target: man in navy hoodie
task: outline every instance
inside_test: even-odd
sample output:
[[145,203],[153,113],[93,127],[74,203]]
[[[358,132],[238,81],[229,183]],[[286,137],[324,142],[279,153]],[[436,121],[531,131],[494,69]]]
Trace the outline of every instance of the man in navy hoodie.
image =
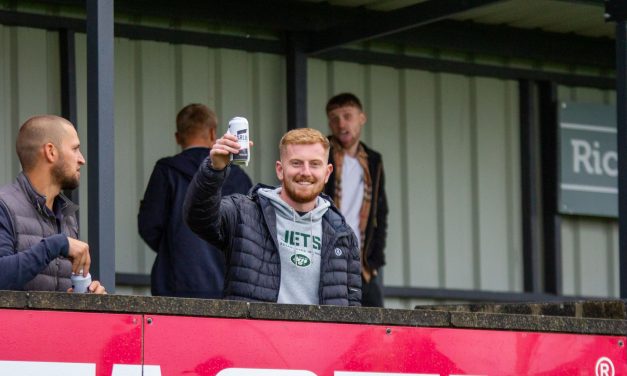
[[[176,120],[177,130],[175,135],[177,144],[181,145],[183,151],[175,156],[161,159],[157,162],[151,176],[143,199],[140,204],[138,219],[139,234],[144,240],[157,254],[151,273],[151,295],[222,299],[225,269],[225,259],[223,253],[195,235],[184,222],[182,215],[183,203],[188,186],[202,161],[207,157],[216,139],[217,118],[214,112],[202,104],[191,104],[184,107],[178,114]],[[246,194],[252,186],[250,178],[239,168],[234,165],[222,191],[223,195],[238,193]]]

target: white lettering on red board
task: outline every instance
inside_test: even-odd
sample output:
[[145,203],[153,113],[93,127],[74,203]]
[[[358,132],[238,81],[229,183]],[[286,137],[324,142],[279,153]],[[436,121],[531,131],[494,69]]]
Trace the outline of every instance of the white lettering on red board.
[[[48,362],[20,361],[0,361],[0,375],[56,376],[92,376],[96,374],[96,363]],[[318,376],[311,371],[303,370],[267,369],[242,368],[229,368],[219,371],[216,376]],[[161,370],[159,365],[140,365],[114,364],[112,370],[111,376],[161,376]],[[334,376],[440,376],[440,374],[392,373],[377,372],[335,371]],[[449,375],[452,376],[461,376],[459,375]]]
[[112,376],[161,376],[161,370],[159,365],[130,365],[114,364],[112,371]]
[[[49,362],[19,361],[0,361],[0,375],[16,376],[20,375],[37,376],[95,376],[96,372],[96,363]],[[161,376],[160,365],[136,365],[114,364],[112,370],[111,376]]]
[[[306,370],[292,370],[270,369],[237,368],[236,368],[228,368],[218,372],[217,376],[318,376],[314,373]],[[368,372],[346,371],[334,371],[334,376],[415,376],[442,376],[439,374],[396,373],[382,372]],[[463,375],[466,376],[482,376],[480,375]],[[451,376],[462,376],[460,375],[448,375]]]
[[239,376],[243,375],[256,376],[317,376],[316,374],[310,371],[302,370],[291,370],[269,369],[238,368],[229,368],[219,371],[215,376]]
[[96,365],[92,363],[76,363],[54,362],[42,362],[20,361],[0,361],[0,375],[25,375],[42,376],[46,375],[53,376],[76,376],[95,375]]
[[[0,375],[59,376],[96,376],[96,363],[48,362],[22,361],[0,361]],[[216,376],[317,376],[314,372],[303,370],[269,369],[241,368],[227,368],[218,372]],[[162,376],[160,365],[141,365],[113,364],[111,376]],[[372,372],[342,371],[334,371],[334,376],[441,376],[441,374]],[[615,370],[612,361],[606,357],[602,357],[596,363],[595,372],[596,376],[615,376]],[[448,376],[483,376],[481,375],[468,375],[452,374]]]

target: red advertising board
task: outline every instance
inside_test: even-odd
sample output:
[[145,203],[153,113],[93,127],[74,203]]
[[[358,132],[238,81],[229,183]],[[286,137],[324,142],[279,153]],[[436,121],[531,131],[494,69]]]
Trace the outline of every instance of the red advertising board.
[[119,376],[201,375],[207,376],[322,376],[513,375],[589,375],[600,376],[627,375],[627,353],[625,349],[626,337],[592,335],[392,326],[211,318],[150,315],[133,315],[11,310],[0,310],[0,375]]
[[[280,376],[301,376],[472,375],[627,375],[627,357],[625,349],[625,337],[440,328],[426,328],[368,325],[224,319],[209,319],[185,317],[152,316],[152,323],[145,328],[145,364],[160,364],[162,375],[251,376],[279,375],[276,370],[307,371],[302,373],[284,372]],[[267,374],[257,369],[274,371]]]
[[113,365],[118,364],[128,364],[141,365],[142,316],[125,314],[103,314],[79,312],[67,312],[1,309],[0,314],[0,375],[72,376],[95,375],[109,376],[113,374]]

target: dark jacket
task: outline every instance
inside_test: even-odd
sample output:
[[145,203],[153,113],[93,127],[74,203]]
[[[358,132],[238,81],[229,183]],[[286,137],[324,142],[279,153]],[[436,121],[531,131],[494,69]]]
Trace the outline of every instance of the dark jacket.
[[[210,149],[201,147],[188,149],[174,156],[161,159],[156,163],[145,192],[144,198],[141,202],[138,217],[139,233],[144,240],[157,254],[151,273],[151,290],[153,295],[208,298],[222,298],[225,269],[225,260],[222,253],[194,234],[183,221],[182,214],[183,201],[189,184],[202,161],[208,156]],[[240,168],[235,168],[223,187],[222,194],[227,195],[233,193],[245,193],[253,186],[250,179]]]
[[[223,171],[215,171],[204,162],[189,187],[184,207],[185,217],[190,227],[198,234],[225,252],[228,266],[225,290],[226,299],[271,302],[277,302],[281,278],[280,259],[278,250],[275,208],[268,199],[256,193],[261,184],[252,189],[248,196],[237,195],[221,198],[220,187],[232,168],[227,168]],[[359,306],[361,301],[361,285],[359,251],[356,238],[336,208],[331,206],[322,219],[322,229],[323,233],[319,293],[319,303],[325,305]]]
[[[385,264],[385,258],[384,251],[386,243],[388,206],[385,190],[385,182],[382,158],[380,154],[361,143],[365,150],[368,156],[368,165],[369,171],[372,181],[372,203],[365,233],[364,248],[366,257],[366,263],[371,269],[376,270]],[[331,175],[325,187],[325,193],[331,197],[334,197],[335,187],[335,169]],[[332,149],[329,155],[329,163],[334,164]]]
[[71,286],[71,262],[67,259],[69,247],[67,236],[78,238],[78,226],[75,214],[79,207],[61,194],[55,198],[52,211],[45,206],[45,197],[36,193],[26,176],[21,172],[14,183],[0,188],[0,289],[51,291],[67,291]]

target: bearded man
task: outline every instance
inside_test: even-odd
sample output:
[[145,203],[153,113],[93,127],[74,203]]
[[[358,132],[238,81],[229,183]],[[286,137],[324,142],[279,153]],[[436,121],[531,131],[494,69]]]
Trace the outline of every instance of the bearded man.
[[230,155],[239,153],[240,147],[236,137],[227,133],[214,144],[209,157],[201,165],[188,189],[184,207],[184,214],[190,229],[225,253],[227,264],[224,295],[226,299],[294,304],[361,306],[361,284],[359,250],[356,236],[327,196],[321,193],[333,169],[328,162],[330,144],[326,137],[315,129],[303,128],[290,131],[283,136],[279,144],[280,158],[274,166],[281,185],[277,188],[259,184],[246,196],[239,194],[221,197],[221,187],[230,169],[229,163]]
[[[52,115],[41,115],[30,118],[20,127],[16,143],[16,150],[23,170],[12,184],[0,188],[0,289],[52,291],[72,291],[71,274],[88,274],[91,263],[88,244],[78,240],[77,206],[64,196],[60,191],[75,189],[79,186],[80,169],[86,162],[80,150],[80,142],[74,126],[68,120]],[[96,280],[88,286],[88,293],[106,293],[105,288]]]

